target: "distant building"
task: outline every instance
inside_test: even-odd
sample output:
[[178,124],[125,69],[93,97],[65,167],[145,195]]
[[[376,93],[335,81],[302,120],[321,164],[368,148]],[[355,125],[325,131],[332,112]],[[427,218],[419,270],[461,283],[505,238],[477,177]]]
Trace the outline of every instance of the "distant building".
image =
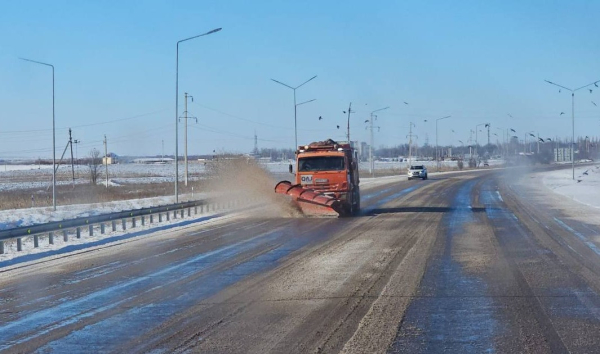
[[109,164],[107,165],[119,163],[118,162],[118,157],[116,154],[112,153],[108,153],[107,157],[102,157],[102,164],[104,165]]
[[117,160],[115,158],[108,156],[110,157],[103,157],[102,160],[102,164],[104,165],[108,165],[115,164]]

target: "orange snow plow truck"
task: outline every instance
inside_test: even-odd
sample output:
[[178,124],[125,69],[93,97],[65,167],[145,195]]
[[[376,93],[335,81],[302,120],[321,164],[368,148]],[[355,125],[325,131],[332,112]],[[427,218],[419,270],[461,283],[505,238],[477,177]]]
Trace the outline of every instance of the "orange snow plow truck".
[[[280,181],[275,188],[275,192],[289,195],[305,215],[316,216],[346,216],[356,214],[360,209],[360,200],[358,162],[357,151],[347,142],[337,142],[330,139],[322,142],[314,142],[305,146],[299,146],[296,152],[296,164],[295,183],[293,184],[289,181]],[[291,163],[289,169],[290,174],[295,172]]]

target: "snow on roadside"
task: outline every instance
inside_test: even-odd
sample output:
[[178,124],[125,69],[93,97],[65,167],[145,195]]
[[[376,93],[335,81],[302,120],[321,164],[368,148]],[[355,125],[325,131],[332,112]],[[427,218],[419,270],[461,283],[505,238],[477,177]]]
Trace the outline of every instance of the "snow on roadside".
[[69,252],[74,249],[90,247],[84,244],[100,245],[118,241],[122,239],[143,236],[165,228],[176,230],[185,227],[191,223],[203,223],[229,217],[232,216],[222,216],[220,212],[210,212],[177,219],[172,218],[168,221],[164,219],[160,224],[156,222],[152,224],[147,223],[143,226],[139,224],[135,228],[131,228],[131,224],[128,220],[128,229],[124,231],[120,229],[120,223],[118,223],[117,230],[113,232],[108,226],[105,233],[101,234],[98,224],[94,229],[94,234],[90,236],[87,229],[83,227],[80,239],[76,237],[75,229],[68,229],[68,241],[64,241],[62,233],[56,233],[54,237],[54,243],[49,245],[48,234],[39,234],[39,247],[35,248],[33,236],[26,236],[22,238],[22,251],[17,251],[17,243],[15,239],[5,241],[5,253],[0,255],[0,268],[3,267],[2,263],[10,264],[12,259],[25,257],[26,261],[45,257],[45,255],[35,256],[37,254],[51,252],[54,254],[59,254]]
[[[63,206],[57,206],[57,210],[53,211],[51,207],[42,207],[23,209],[18,209],[4,210],[0,211],[0,230],[32,225],[81,217],[91,216],[127,210],[170,204],[174,204],[174,199],[171,195],[170,196],[157,197],[100,203],[67,205]],[[206,194],[200,193],[196,193],[193,199],[201,199],[206,197]],[[180,196],[181,200],[186,200],[191,199],[191,195]]]
[[596,208],[600,208],[600,165],[589,165],[585,166],[577,166],[575,169],[575,180],[573,180],[572,169],[565,169],[546,172],[541,173],[542,180],[545,187],[560,195],[567,197],[577,202]]

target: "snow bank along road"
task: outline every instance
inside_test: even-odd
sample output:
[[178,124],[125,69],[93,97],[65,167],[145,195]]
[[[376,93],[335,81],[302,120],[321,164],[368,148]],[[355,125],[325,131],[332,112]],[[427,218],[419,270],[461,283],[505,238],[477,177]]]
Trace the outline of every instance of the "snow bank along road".
[[363,193],[363,214],[355,218],[325,219],[238,217],[157,233],[153,236],[44,261],[0,269],[0,352],[212,352],[235,353],[293,352],[354,353],[387,352],[427,353],[446,352],[510,352],[587,353],[600,351],[600,225],[579,206],[559,203],[533,179],[505,176],[499,170],[479,173],[432,175],[428,181],[389,180],[389,184],[374,184]]

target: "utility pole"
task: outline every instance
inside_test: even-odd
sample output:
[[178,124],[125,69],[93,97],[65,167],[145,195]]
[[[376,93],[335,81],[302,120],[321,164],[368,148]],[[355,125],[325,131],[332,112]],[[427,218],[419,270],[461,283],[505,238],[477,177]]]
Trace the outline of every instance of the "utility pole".
[[108,190],[108,163],[107,146],[107,142],[106,135],[104,135],[104,139],[105,157],[105,165],[106,183],[106,187]]
[[164,138],[162,141],[162,149],[161,162],[164,163]]
[[374,140],[373,131],[373,127],[374,115],[375,114],[371,113],[370,120],[370,142],[369,151],[370,169],[370,173],[372,176],[374,168],[373,155],[373,146]]
[[71,132],[72,132],[70,127],[69,130],[69,141],[71,156],[72,177],[72,181],[73,189],[75,186],[75,179],[74,168],[73,149],[73,144]]
[[254,150],[253,152],[255,156],[258,156],[258,142],[256,130],[254,132]]
[[351,142],[350,139],[350,117],[351,113],[355,113],[355,112],[351,110],[351,103],[350,101],[349,106],[347,113],[348,114],[347,121],[347,139],[349,143]]
[[412,132],[412,127],[416,125],[412,122],[410,122],[409,127],[409,135],[406,136],[409,137],[409,168],[412,163],[412,137],[415,136],[416,138],[416,135],[413,135]]
[[[73,142],[75,145],[75,160],[78,166],[78,172],[79,172],[79,168],[78,151],[78,144],[82,142],[81,141],[77,139],[73,140]],[[79,173],[77,174],[79,175]]]
[[188,113],[187,106],[188,98],[192,98],[191,99],[193,103],[193,96],[189,95],[186,91],[185,96],[185,108],[184,115],[183,119],[185,119],[184,132],[185,137],[184,138],[184,146],[185,144],[184,150],[185,150],[184,154],[185,176],[184,182],[186,187],[188,184],[188,157],[187,138],[188,134],[187,133],[188,119],[195,119],[197,124],[197,122],[198,122],[196,117],[188,117]]

